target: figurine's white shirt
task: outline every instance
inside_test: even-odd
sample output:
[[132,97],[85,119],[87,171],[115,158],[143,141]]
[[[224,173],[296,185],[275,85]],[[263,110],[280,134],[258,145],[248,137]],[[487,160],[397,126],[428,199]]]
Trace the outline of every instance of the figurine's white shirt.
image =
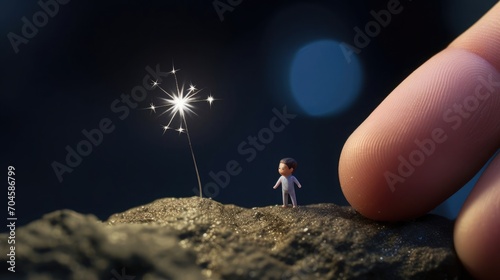
[[301,185],[297,179],[292,175],[291,176],[285,177],[286,176],[281,176],[278,180],[275,186],[276,187],[280,185],[281,183],[283,191],[294,192],[294,183],[298,185],[297,186],[301,187]]

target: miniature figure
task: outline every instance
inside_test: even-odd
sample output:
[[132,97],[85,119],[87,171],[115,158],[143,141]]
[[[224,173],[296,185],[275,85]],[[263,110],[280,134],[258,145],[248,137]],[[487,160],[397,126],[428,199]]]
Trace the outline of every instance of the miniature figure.
[[297,204],[294,185],[295,182],[300,189],[301,185],[299,182],[292,174],[295,170],[297,166],[297,162],[292,158],[284,158],[280,160],[278,171],[281,176],[273,188],[276,190],[281,183],[282,187],[283,207],[288,207],[288,195],[291,197],[293,208],[297,208]]

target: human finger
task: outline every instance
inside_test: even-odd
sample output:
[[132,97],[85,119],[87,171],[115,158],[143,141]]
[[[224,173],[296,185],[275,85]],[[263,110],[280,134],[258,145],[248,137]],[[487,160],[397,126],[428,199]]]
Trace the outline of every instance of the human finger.
[[459,257],[472,275],[479,279],[497,279],[500,274],[500,155],[497,155],[482,175],[474,188],[466,200],[455,223],[454,236],[455,247]]
[[500,146],[500,56],[500,4],[496,4],[486,15],[445,49],[427,61],[402,82],[351,135],[344,145],[339,162],[339,178],[345,197],[354,208],[362,214],[372,219],[390,221],[409,219],[425,214],[443,201],[467,182]]

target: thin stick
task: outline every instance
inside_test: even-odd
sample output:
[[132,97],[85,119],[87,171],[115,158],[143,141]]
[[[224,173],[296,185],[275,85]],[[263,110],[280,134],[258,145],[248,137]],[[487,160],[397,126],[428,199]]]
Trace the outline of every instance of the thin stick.
[[196,173],[199,186],[200,198],[202,198],[202,186],[200,178],[196,161],[194,153],[192,146],[188,128],[187,123],[185,118],[183,118],[186,132],[190,149]]

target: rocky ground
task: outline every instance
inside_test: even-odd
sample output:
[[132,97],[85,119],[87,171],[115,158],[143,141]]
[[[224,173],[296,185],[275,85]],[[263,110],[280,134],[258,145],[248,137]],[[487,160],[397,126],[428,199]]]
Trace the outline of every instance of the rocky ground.
[[[86,279],[136,280],[159,279],[464,279],[469,278],[458,260],[453,247],[452,230],[454,222],[438,216],[429,215],[413,221],[395,224],[379,223],[364,218],[349,207],[342,207],[331,204],[321,204],[302,206],[296,209],[277,206],[247,209],[232,205],[223,205],[211,199],[189,198],[166,198],[113,215],[106,221],[100,221],[92,215],[84,215],[68,210],[57,211],[16,230],[16,272],[12,273],[5,268],[0,273],[0,279]],[[8,253],[7,234],[0,234],[0,251]],[[7,254],[1,253],[0,261],[5,264],[8,260]]]

